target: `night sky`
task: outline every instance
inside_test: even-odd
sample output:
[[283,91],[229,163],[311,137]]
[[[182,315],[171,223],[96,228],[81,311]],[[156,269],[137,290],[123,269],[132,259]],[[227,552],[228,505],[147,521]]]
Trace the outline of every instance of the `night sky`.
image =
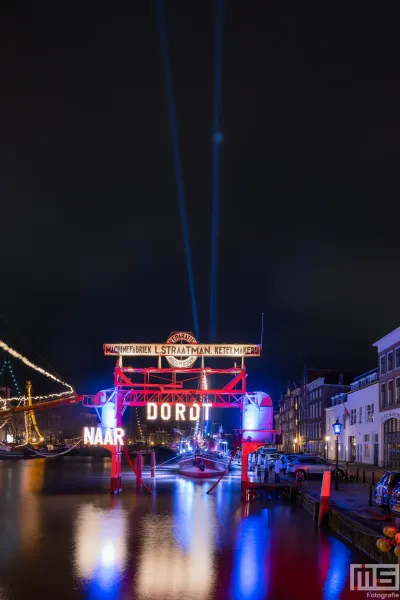
[[[265,313],[263,358],[249,361],[248,389],[264,389],[277,398],[287,381],[300,378],[304,366],[362,372],[376,366],[375,351],[370,344],[400,325],[399,178],[400,100],[399,3],[274,2],[227,2],[224,8],[222,104],[220,268],[218,318],[218,341],[259,343],[261,312]],[[110,385],[114,360],[102,354],[103,342],[165,341],[171,331],[193,330],[193,324],[154,3],[70,2],[3,6],[0,24],[1,94],[0,228],[1,254],[0,337],[39,361],[36,351],[82,394]],[[216,2],[167,2],[169,45],[200,326],[201,341],[208,341],[209,321],[213,108],[213,35]]]

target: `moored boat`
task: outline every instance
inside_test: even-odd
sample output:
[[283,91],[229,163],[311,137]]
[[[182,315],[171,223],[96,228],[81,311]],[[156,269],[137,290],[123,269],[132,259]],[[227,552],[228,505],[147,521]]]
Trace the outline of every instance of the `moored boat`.
[[185,452],[185,454],[178,463],[178,470],[179,474],[196,478],[206,478],[220,475],[229,467],[230,457],[227,448],[227,443],[222,440],[216,440],[212,439],[202,447],[196,446],[194,450],[189,452]]
[[2,445],[0,445],[0,460],[8,460],[19,459],[23,458],[23,453],[12,448],[8,446]]
[[212,453],[209,453],[201,451],[196,454],[194,451],[190,456],[187,456],[179,461],[178,466],[179,470],[179,474],[191,477],[202,478],[212,477],[220,474],[225,471],[228,465],[224,460],[208,455]]

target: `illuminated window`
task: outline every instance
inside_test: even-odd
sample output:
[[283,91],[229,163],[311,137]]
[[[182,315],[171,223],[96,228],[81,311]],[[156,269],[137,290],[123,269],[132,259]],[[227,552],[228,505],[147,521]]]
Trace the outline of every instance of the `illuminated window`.
[[393,391],[394,393],[393,384],[393,380],[392,380],[388,382],[388,404],[389,406],[393,405],[394,401],[394,396]]
[[381,405],[383,408],[386,407],[386,386],[383,382],[383,384],[381,384]]
[[382,356],[380,362],[380,372],[381,374],[385,374],[386,372],[386,357],[384,356]]
[[373,422],[374,420],[374,406],[372,403],[371,405],[367,405],[366,410],[366,421],[369,422]]

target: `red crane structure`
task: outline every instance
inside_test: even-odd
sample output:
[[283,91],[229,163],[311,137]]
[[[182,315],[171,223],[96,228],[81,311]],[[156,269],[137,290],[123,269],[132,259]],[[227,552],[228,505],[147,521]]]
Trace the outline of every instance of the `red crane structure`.
[[[122,428],[122,414],[127,406],[146,407],[152,419],[159,415],[164,420],[168,420],[175,411],[175,420],[188,420],[188,414],[192,421],[198,419],[200,411],[215,408],[235,408],[241,412],[241,428],[235,436],[235,447],[242,446],[242,493],[248,484],[248,455],[266,444],[278,443],[281,432],[273,429],[273,413],[272,400],[265,394],[248,392],[246,386],[247,375],[245,359],[249,357],[259,357],[261,353],[260,345],[244,344],[199,344],[191,333],[180,332],[171,334],[165,344],[104,344],[104,354],[117,357],[114,373],[114,387],[92,396],[83,396],[83,406],[96,409],[103,426]],[[117,443],[107,447],[112,455],[111,493],[121,492],[121,445]],[[158,366],[140,367],[124,364],[125,358],[154,357],[158,360]],[[214,368],[216,358],[235,363],[227,368]],[[211,382],[210,387],[203,385],[204,380]],[[200,366],[195,366],[195,362],[200,362]]]
[[[248,392],[246,386],[247,375],[245,358],[260,357],[261,349],[260,345],[244,344],[201,344],[188,332],[172,333],[165,344],[134,343],[130,344],[104,344],[104,355],[116,357],[113,388],[101,391],[94,395],[78,396],[74,393],[66,397],[24,406],[0,412],[0,417],[28,410],[37,410],[81,402],[85,407],[96,409],[100,422],[99,428],[85,428],[85,442],[102,445],[110,451],[112,458],[110,492],[114,494],[122,491],[121,472],[121,453],[125,451],[122,417],[127,406],[147,407],[149,419],[154,419],[159,415],[164,422],[173,416],[176,421],[198,421],[200,412],[215,408],[234,408],[240,410],[241,428],[235,433],[234,446],[242,448],[242,493],[245,494],[248,482],[248,455],[266,444],[280,444],[281,432],[274,429],[272,401],[268,395],[261,392]],[[157,359],[157,366],[140,367],[124,364],[125,359],[153,358]],[[225,363],[233,361],[233,366],[225,368],[215,368],[216,359],[225,359]],[[211,381],[210,387],[203,384]],[[140,472],[136,475],[140,481]]]

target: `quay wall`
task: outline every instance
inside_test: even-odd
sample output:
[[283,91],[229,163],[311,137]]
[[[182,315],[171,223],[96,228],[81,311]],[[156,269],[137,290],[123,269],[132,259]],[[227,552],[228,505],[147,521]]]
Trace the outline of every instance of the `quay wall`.
[[[335,506],[334,509],[331,505],[324,526],[327,526],[338,535],[350,544],[363,552],[375,561],[379,563],[396,563],[399,561],[392,551],[384,554],[377,549],[376,545],[376,541],[384,535],[380,529],[373,529],[367,521],[361,517],[357,517],[357,520],[349,515],[349,511],[342,510]],[[296,503],[303,508],[313,517],[314,521],[318,521],[319,501],[305,492],[298,490],[296,496]]]

